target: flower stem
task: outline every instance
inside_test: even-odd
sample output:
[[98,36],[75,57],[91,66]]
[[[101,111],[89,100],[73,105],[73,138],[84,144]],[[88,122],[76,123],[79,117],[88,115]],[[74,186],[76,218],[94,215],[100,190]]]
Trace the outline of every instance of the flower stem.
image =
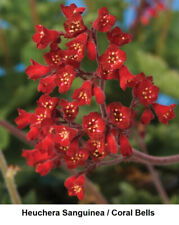
[[0,120],[0,126],[1,126],[3,127],[16,137],[27,144],[29,144],[33,146],[35,143],[32,141],[27,141],[26,139],[26,135],[25,133],[21,131],[17,128],[11,124],[6,121],[2,120]]
[[162,28],[159,36],[157,42],[157,46],[156,51],[157,55],[161,56],[163,53],[165,46],[165,44],[167,37],[169,29],[169,27],[171,19],[171,11],[173,0],[169,0],[168,2],[169,2],[168,8],[165,14],[165,18],[164,19]]
[[39,20],[39,18],[36,5],[36,0],[29,0],[29,4],[32,18],[33,19],[34,25],[36,25],[40,23]]
[[[169,199],[167,194],[159,177],[159,175],[157,171],[156,170],[153,165],[149,164],[146,164],[146,166],[152,177],[153,182],[161,198],[165,204],[169,204]],[[148,153],[147,147],[143,137],[142,138],[139,134],[138,137],[137,136],[136,141],[139,145],[143,152]]]
[[3,177],[5,181],[7,188],[8,191],[12,202],[14,204],[21,204],[21,200],[14,181],[14,177],[13,175],[11,176],[7,176],[8,168],[8,166],[2,151],[0,149],[0,169],[2,172]]

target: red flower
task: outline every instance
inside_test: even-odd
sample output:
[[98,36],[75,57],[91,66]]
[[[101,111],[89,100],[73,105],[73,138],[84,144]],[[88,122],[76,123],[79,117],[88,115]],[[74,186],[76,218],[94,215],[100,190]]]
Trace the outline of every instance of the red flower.
[[99,60],[100,64],[104,67],[102,68],[106,70],[112,71],[116,69],[119,69],[126,60],[126,53],[119,49],[118,48],[118,47],[114,45],[110,45],[103,55],[100,56]]
[[[112,71],[108,69],[104,68],[103,67],[102,65],[100,65],[97,70],[97,72],[96,70],[98,76],[105,80],[118,79],[118,70],[114,70]],[[105,65],[103,66],[105,67]]]
[[68,65],[64,66],[66,67],[59,69],[61,70],[58,70],[56,77],[56,84],[57,84],[59,88],[59,92],[62,93],[63,93],[67,92],[70,88],[72,83],[75,76],[75,72],[73,68],[74,67],[72,67]]
[[70,143],[77,134],[79,132],[75,129],[66,127],[67,126],[61,125],[56,125],[55,128],[55,132],[56,136],[55,137],[55,141],[56,143],[61,145],[64,146],[69,146]]
[[54,164],[53,161],[49,161],[51,160],[47,161],[46,161],[42,163],[37,164],[36,168],[36,172],[40,174],[42,176],[43,176],[47,175],[52,168],[54,168]]
[[70,102],[66,101],[68,100],[62,99],[61,98],[60,105],[62,108],[64,115],[64,119],[68,121],[73,121],[76,117],[76,116],[78,113],[79,109],[78,105],[76,101]]
[[84,192],[85,176],[83,175],[79,175],[81,176],[72,176],[67,179],[66,180],[64,184],[65,186],[68,190],[68,195],[71,196],[77,196],[79,200],[82,200],[84,196]]
[[91,81],[87,81],[85,82],[84,82],[82,86],[74,91],[73,96],[72,94],[72,99],[75,99],[80,107],[81,104],[82,105],[86,105],[84,104],[90,105],[92,96],[92,88]]
[[148,125],[150,122],[154,117],[154,116],[150,109],[145,109],[145,110],[142,115],[141,117],[141,121],[144,125]]
[[51,112],[48,110],[44,108],[40,107],[38,107],[37,109],[36,107],[35,113],[32,115],[31,122],[32,125],[40,128],[47,119],[51,118]]
[[64,24],[64,28],[66,32],[65,37],[68,38],[72,38],[78,36],[78,35],[86,30],[86,28],[83,22],[82,17],[78,12],[77,14],[73,14],[72,16],[68,18],[66,22]]
[[94,40],[89,40],[87,44],[87,55],[88,59],[94,61],[92,60],[96,60],[97,54],[96,46],[94,42],[92,41]]
[[46,53],[44,56],[45,60],[47,63],[48,64],[53,68],[53,67],[57,68],[56,67],[58,68],[61,64],[62,66],[63,61],[62,60],[63,54],[62,56],[63,52],[60,48],[56,48],[58,49],[53,50],[55,49],[51,49],[50,52]]
[[174,109],[176,106],[176,104],[172,104],[168,106],[163,105],[156,103],[154,103],[153,106],[155,112],[160,122],[164,124],[168,124],[168,120],[170,120],[174,118],[175,116]]
[[26,158],[27,162],[28,165],[31,166],[36,167],[36,172],[40,173],[40,175],[45,176],[51,169],[56,167],[60,164],[60,160],[56,157],[55,159],[55,155],[56,156],[54,152],[49,153],[47,152],[41,152],[37,147],[36,149],[30,150],[23,150],[22,156]]
[[42,95],[37,103],[38,106],[41,107],[42,107],[51,111],[57,106],[59,101],[57,97],[51,97],[48,95]]
[[116,17],[112,15],[110,15],[108,9],[106,7],[102,7],[104,8],[99,9],[98,13],[98,17],[93,23],[93,28],[94,28],[100,32],[108,32],[112,27],[115,23],[116,21]]
[[99,139],[89,139],[87,142],[87,147],[88,147],[91,158],[96,161],[102,160],[107,154],[107,152],[105,146],[104,137],[103,137]]
[[93,90],[95,98],[96,98],[96,102],[99,104],[103,104],[105,100],[105,96],[103,90],[102,92],[101,88],[96,85],[95,85]]
[[69,150],[67,152],[64,158],[65,161],[68,167],[68,168],[73,169],[77,168],[79,166],[83,166],[88,158],[89,154],[87,149],[81,148],[83,149],[79,148],[79,147],[77,142],[79,141],[73,141],[71,145]]
[[95,139],[101,138],[103,135],[105,131],[105,123],[101,117],[102,116],[98,113],[96,112],[92,112],[90,113],[86,116],[84,116],[83,121],[83,127],[84,131],[88,134],[90,138]]
[[75,59],[76,61],[81,62],[85,55],[85,50],[87,42],[87,34],[85,33],[80,34],[77,38],[75,38],[71,41],[66,44],[67,48],[73,52],[73,57],[74,55],[76,56]]
[[124,156],[128,156],[132,154],[132,148],[127,137],[123,134],[120,134],[119,140],[120,148],[120,153]]
[[121,65],[123,66],[119,69],[119,75],[120,87],[125,91],[127,87],[131,87],[131,82],[134,78],[135,77],[129,70],[125,65]]
[[107,137],[107,141],[109,149],[111,153],[116,154],[118,152],[118,148],[115,138],[112,133],[109,133]]
[[47,66],[42,65],[32,59],[30,60],[32,65],[28,66],[25,71],[29,78],[33,80],[36,80],[49,73],[50,72],[50,68]]
[[29,166],[33,166],[34,167],[37,163],[41,161],[45,161],[50,159],[50,155],[49,157],[48,153],[45,153],[45,154],[40,151],[38,150],[40,149],[27,150],[23,149],[22,156],[23,157],[25,157],[27,161],[27,163]]
[[132,35],[127,33],[122,32],[122,31],[119,27],[115,27],[113,30],[107,33],[107,37],[111,44],[114,44],[118,46],[121,46],[128,43],[132,41]]
[[121,129],[125,129],[129,128],[132,124],[134,115],[133,111],[129,108],[122,105],[122,104],[118,102],[114,102],[110,104],[109,104],[107,108],[109,117],[112,123],[117,127]]
[[38,90],[39,91],[44,92],[42,93],[50,94],[56,86],[55,81],[56,75],[51,75],[53,76],[50,76],[43,78],[39,81]]
[[68,6],[64,6],[62,3],[60,6],[62,11],[66,18],[69,18],[74,14],[78,13],[82,14],[85,10],[85,8],[81,7],[78,8],[74,3]]
[[135,93],[142,105],[147,106],[153,103],[157,100],[158,96],[159,88],[157,86],[153,85],[153,84],[150,77],[148,78],[147,78],[140,82],[135,89]]
[[46,48],[48,44],[52,42],[59,37],[59,33],[57,31],[51,30],[50,30],[46,28],[42,25],[36,25],[36,32],[33,36],[32,38],[35,43],[37,43],[37,47],[38,49],[42,49]]
[[32,115],[33,114],[29,113],[22,109],[18,109],[19,116],[15,119],[15,123],[16,123],[19,129],[21,129],[25,127],[30,124]]

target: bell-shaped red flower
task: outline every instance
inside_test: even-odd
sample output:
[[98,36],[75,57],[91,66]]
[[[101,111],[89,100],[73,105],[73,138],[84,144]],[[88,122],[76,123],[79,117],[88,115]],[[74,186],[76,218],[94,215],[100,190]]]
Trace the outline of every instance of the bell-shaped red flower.
[[90,105],[92,96],[92,88],[91,81],[87,81],[85,82],[84,82],[82,86],[74,91],[73,96],[72,94],[72,99],[75,99],[80,107],[80,105]]
[[87,42],[87,33],[83,33],[79,35],[71,41],[66,44],[67,48],[73,52],[73,56],[76,56],[75,60],[79,62],[81,62],[85,55],[85,50]]
[[19,129],[21,129],[27,126],[31,123],[31,120],[32,114],[27,112],[26,111],[22,109],[18,109],[19,116],[15,119],[15,123],[16,123]]
[[59,101],[57,97],[52,97],[48,95],[42,95],[39,99],[37,103],[38,106],[41,107],[42,107],[51,111],[57,106]]
[[68,100],[62,99],[61,98],[60,105],[62,108],[62,110],[64,114],[64,119],[68,121],[73,121],[76,117],[78,113],[79,109],[78,105],[76,101],[70,102],[66,101]]
[[66,18],[70,18],[73,14],[79,13],[82,14],[85,10],[85,8],[83,7],[77,7],[76,4],[72,3],[74,4],[72,4],[68,6],[64,6],[62,3],[60,6],[62,11]]
[[132,124],[134,116],[134,115],[133,111],[129,108],[124,106],[119,102],[114,102],[110,104],[109,104],[107,108],[109,117],[112,123],[117,127],[121,129],[125,129],[129,128]]
[[105,143],[104,141],[104,137],[97,139],[89,139],[87,142],[87,148],[88,146],[90,156],[93,160],[98,161],[103,159],[107,154]]
[[83,166],[88,158],[89,154],[87,149],[83,148],[79,148],[78,141],[77,139],[73,141],[70,146],[69,150],[67,151],[65,157],[64,155],[64,159],[68,167],[68,168],[73,169],[78,167],[79,166]]
[[131,34],[122,32],[122,31],[119,27],[115,27],[113,30],[107,33],[107,37],[111,44],[115,44],[115,45],[119,46],[119,47],[132,41],[132,36]]
[[64,184],[65,186],[68,190],[68,195],[71,196],[77,196],[79,200],[82,200],[84,196],[84,192],[85,176],[83,175],[79,175],[81,176],[72,176],[66,179],[66,180]]
[[36,25],[36,32],[33,36],[32,38],[35,43],[37,43],[37,48],[39,49],[43,49],[47,47],[47,45],[55,40],[59,37],[59,33],[56,31],[45,28],[43,25]]
[[119,69],[123,64],[126,60],[126,53],[118,48],[116,45],[110,45],[104,53],[104,54],[100,56],[99,61],[103,68],[103,70],[107,70],[112,71],[116,69]]
[[96,112],[92,112],[90,113],[86,116],[84,116],[83,121],[83,127],[84,131],[88,134],[90,138],[95,139],[101,138],[103,135],[105,131],[105,123],[101,117],[102,116],[98,113]]
[[56,76],[57,75],[53,75],[40,79],[38,87],[38,91],[40,91],[47,94],[50,94],[56,86],[55,80]]
[[32,65],[28,66],[25,71],[29,78],[33,80],[36,80],[49,73],[50,72],[50,68],[47,66],[42,65],[32,59],[30,60]]
[[56,83],[59,88],[59,92],[62,93],[63,93],[67,92],[70,88],[72,83],[75,76],[75,72],[72,66],[67,65],[63,68],[59,69],[56,75]]
[[57,68],[62,65],[63,61],[62,59],[63,55],[63,51],[59,48],[55,48],[57,49],[52,49],[47,53],[44,55],[44,58],[48,65],[50,65],[51,68]]
[[175,116],[174,110],[176,106],[176,104],[172,104],[168,106],[163,105],[156,103],[154,103],[153,106],[153,108],[160,122],[164,124],[168,124],[168,120],[170,120],[174,118]]
[[99,67],[98,67],[96,72],[99,77],[105,80],[118,79],[118,69],[116,70],[112,70],[112,71],[109,69],[105,68],[105,64],[103,67],[103,65],[99,65]]
[[157,100],[158,96],[159,88],[153,84],[153,83],[150,77],[148,78],[147,78],[142,81],[137,85],[135,89],[135,93],[139,100],[141,104],[144,104],[142,105],[147,106],[153,103]]
[[110,15],[108,9],[105,7],[104,7],[98,10],[98,18],[94,21],[92,27],[93,25],[93,29],[94,28],[100,32],[106,32],[110,31],[110,30],[115,23],[116,21],[116,17],[112,15]]
[[85,31],[86,29],[86,27],[83,22],[82,16],[78,13],[77,13],[75,14],[74,14],[66,20],[64,24],[64,28],[66,32],[65,37],[68,38],[73,38],[77,36],[81,33]]
[[63,146],[69,146],[70,143],[77,134],[79,132],[76,129],[67,127],[68,126],[60,125],[56,125],[55,128],[55,135],[56,133],[55,139],[55,143],[59,144]]

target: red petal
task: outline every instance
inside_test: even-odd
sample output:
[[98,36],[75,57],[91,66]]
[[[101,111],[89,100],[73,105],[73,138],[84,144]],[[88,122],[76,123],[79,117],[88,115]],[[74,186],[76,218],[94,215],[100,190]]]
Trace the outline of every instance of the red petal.
[[141,121],[144,125],[148,125],[153,118],[154,118],[154,116],[150,109],[146,109],[143,113],[141,117]]
[[97,53],[96,50],[96,46],[93,41],[89,40],[87,46],[87,55],[88,59],[93,60],[91,61],[96,60]]
[[94,88],[95,89],[93,89],[96,100],[98,104],[103,104],[105,100],[105,96],[103,90],[102,92],[101,88],[99,88],[96,84]]
[[120,153],[124,156],[128,156],[132,154],[132,148],[129,142],[127,137],[125,135],[121,134],[119,138],[120,148]]
[[18,109],[19,116],[15,119],[15,123],[17,124],[19,129],[21,129],[25,127],[31,123],[31,118],[32,114],[27,112],[26,111],[22,109]]
[[111,153],[116,154],[118,151],[118,147],[114,137],[111,133],[107,136],[107,140],[108,146],[109,148]]
[[29,78],[33,80],[36,80],[40,78],[50,72],[50,68],[47,66],[42,65],[32,59],[31,60],[32,65],[28,66],[25,71]]
[[46,162],[38,164],[36,168],[36,172],[40,174],[42,176],[44,176],[48,174],[49,172],[53,167],[53,162],[51,161],[46,161]]

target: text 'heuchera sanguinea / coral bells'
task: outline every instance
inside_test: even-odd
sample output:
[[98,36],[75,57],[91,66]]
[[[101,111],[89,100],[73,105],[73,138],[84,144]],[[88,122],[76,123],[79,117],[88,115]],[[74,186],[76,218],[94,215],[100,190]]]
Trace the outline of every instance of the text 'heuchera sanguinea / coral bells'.
[[[175,105],[165,106],[156,103],[158,96],[159,88],[154,85],[152,77],[141,73],[134,76],[124,64],[127,59],[126,54],[120,47],[131,42],[132,38],[130,34],[124,33],[118,26],[114,27],[116,20],[115,16],[111,15],[106,7],[99,9],[97,19],[92,24],[90,28],[86,27],[83,21],[82,14],[86,8],[78,8],[74,3],[69,6],[61,5],[61,9],[66,19],[64,26],[65,32],[61,31],[50,30],[41,25],[36,25],[36,32],[33,36],[33,40],[36,44],[38,49],[43,49],[49,46],[51,50],[43,56],[47,65],[42,65],[31,58],[31,65],[27,67],[26,72],[29,78],[35,81],[39,80],[38,91],[43,92],[40,98],[37,102],[37,107],[34,113],[29,113],[22,109],[18,109],[19,116],[14,120],[20,129],[29,125],[30,129],[26,137],[29,141],[33,140],[36,144],[33,150],[23,150],[22,156],[26,158],[28,165],[35,167],[36,171],[43,176],[49,173],[51,169],[59,167],[62,161],[70,169],[80,168],[74,176],[68,178],[65,182],[65,186],[68,190],[69,197],[75,195],[81,200],[84,195],[85,175],[90,169],[90,165],[94,169],[102,160],[115,154],[120,154],[125,157],[132,155],[132,148],[129,142],[129,131],[136,119],[136,106],[142,103],[144,110],[140,121],[147,126],[153,118],[155,113],[161,123],[167,124],[170,119],[174,118],[174,111]],[[119,102],[112,102],[106,106],[104,86],[105,82],[111,79],[115,79],[119,84],[121,89],[125,91],[127,87],[132,89],[133,97],[131,103],[128,107],[123,105]],[[99,106],[99,112],[91,112],[83,118],[82,125],[75,122],[76,117],[80,111],[80,107],[84,105],[90,106],[93,95]],[[71,100],[67,100],[61,97],[53,96],[52,92],[56,87],[60,94],[67,93],[76,77],[83,79],[83,84],[72,93]],[[103,54],[99,55],[97,44],[97,32],[102,32],[106,34],[109,44]],[[97,62],[97,66],[96,71],[92,72],[83,71],[80,67],[86,54],[88,59]],[[60,44],[62,36],[68,40],[65,50],[60,48]]]

